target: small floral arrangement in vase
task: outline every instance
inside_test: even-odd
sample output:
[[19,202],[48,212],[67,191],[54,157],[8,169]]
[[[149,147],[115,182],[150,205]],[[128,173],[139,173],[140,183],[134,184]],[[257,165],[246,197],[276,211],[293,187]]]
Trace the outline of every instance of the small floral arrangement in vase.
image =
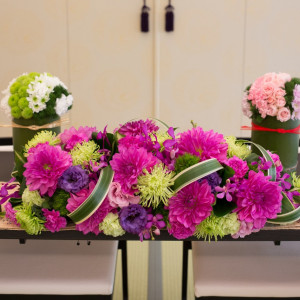
[[252,128],[251,140],[272,151],[279,155],[285,171],[290,172],[295,171],[297,165],[300,127],[300,78],[292,78],[288,73],[267,73],[254,81],[251,85],[247,87],[242,102],[242,108],[244,115],[252,119]]
[[20,154],[23,146],[41,129],[46,128],[56,133],[60,133],[60,117],[72,108],[73,101],[73,97],[68,91],[66,86],[59,78],[47,73],[39,73],[34,72],[23,74],[10,82],[6,90],[3,91],[4,96],[1,101],[1,107],[12,120],[14,149]]

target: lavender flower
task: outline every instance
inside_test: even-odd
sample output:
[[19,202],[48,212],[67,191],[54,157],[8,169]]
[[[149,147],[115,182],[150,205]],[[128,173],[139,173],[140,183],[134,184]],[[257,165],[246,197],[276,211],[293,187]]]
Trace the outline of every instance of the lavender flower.
[[79,192],[80,190],[88,184],[89,178],[89,177],[86,171],[79,165],[75,166],[72,166],[67,169],[62,175],[59,180],[58,185],[58,187],[68,192],[75,193]]
[[124,230],[130,233],[135,234],[139,234],[145,227],[147,223],[147,212],[142,206],[137,204],[133,204],[126,207],[122,208],[119,214],[120,222],[121,225]]

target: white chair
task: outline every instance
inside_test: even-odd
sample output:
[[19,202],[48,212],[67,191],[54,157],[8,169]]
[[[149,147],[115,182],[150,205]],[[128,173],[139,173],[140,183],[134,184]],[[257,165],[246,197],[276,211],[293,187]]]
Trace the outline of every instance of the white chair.
[[5,295],[14,295],[14,299],[23,298],[19,295],[31,295],[33,300],[33,295],[72,295],[68,297],[74,299],[78,299],[78,295],[83,295],[84,299],[89,299],[88,295],[97,295],[97,299],[112,299],[118,245],[118,241],[91,241],[90,245],[85,241],[81,241],[79,246],[73,241],[53,241],[27,240],[25,244],[20,244],[18,240],[0,240],[0,259],[1,263],[0,282],[0,294],[1,299],[5,299]]
[[195,296],[196,298],[212,296],[221,297],[281,297],[285,298],[292,297],[300,297],[300,286],[299,282],[300,274],[300,242],[283,242],[278,246],[271,242],[251,242],[239,241],[225,242],[221,241],[217,242],[192,242],[194,278]]

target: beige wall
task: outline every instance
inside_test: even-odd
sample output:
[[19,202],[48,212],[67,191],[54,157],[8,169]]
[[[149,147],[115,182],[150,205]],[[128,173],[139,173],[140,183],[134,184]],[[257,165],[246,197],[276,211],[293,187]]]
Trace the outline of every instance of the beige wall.
[[[0,0],[0,90],[4,90],[11,79],[26,71],[50,72],[64,81],[74,95],[75,103],[71,115],[71,126],[95,125],[100,129],[109,123],[109,131],[119,124],[133,118],[150,116],[159,117],[171,125],[187,129],[191,119],[206,129],[213,129],[227,135],[250,135],[239,130],[241,125],[246,125],[250,122],[241,115],[240,105],[243,89],[257,77],[266,72],[275,71],[287,72],[300,77],[300,63],[299,57],[300,39],[298,35],[300,0],[172,0],[175,10],[175,32],[169,33],[164,32],[164,11],[167,1],[157,0],[147,0],[150,9],[150,32],[146,34],[139,31],[139,17],[142,0]],[[163,263],[164,299],[180,299],[180,242],[163,245]],[[130,284],[131,299],[147,299],[147,244],[132,243],[129,254],[132,273]],[[0,136],[11,136],[11,129],[0,128]],[[10,123],[1,112],[0,123]],[[114,299],[120,299],[117,293]]]

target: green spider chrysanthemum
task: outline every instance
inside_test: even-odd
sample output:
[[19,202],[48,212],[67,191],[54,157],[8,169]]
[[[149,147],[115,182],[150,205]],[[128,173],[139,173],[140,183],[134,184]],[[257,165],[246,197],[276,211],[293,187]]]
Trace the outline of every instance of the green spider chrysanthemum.
[[53,146],[58,144],[60,143],[60,139],[56,136],[56,133],[50,131],[44,130],[42,131],[37,133],[25,146],[24,155],[25,157],[28,156],[28,152],[30,148],[32,148],[36,146],[40,143],[46,143],[46,142],[50,143],[48,144]]
[[300,190],[300,176],[298,176],[297,177],[296,172],[292,172],[294,173],[291,173],[292,180],[292,184],[293,186],[296,190]]
[[227,154],[229,158],[235,156],[240,157],[238,158],[244,159],[251,154],[251,149],[245,144],[241,142],[237,142],[239,141],[233,136],[226,136],[225,139],[228,145],[228,150]]
[[115,237],[117,237],[125,234],[125,232],[121,226],[119,220],[118,214],[108,213],[106,217],[104,219],[102,223],[100,223],[99,228],[100,231],[104,231],[102,232],[106,235],[109,235]]
[[194,234],[197,238],[203,238],[210,241],[213,236],[216,241],[218,237],[224,237],[225,235],[237,233],[240,227],[240,224],[237,218],[237,214],[236,213],[232,213],[226,215],[222,217],[218,217],[213,214],[196,226],[196,230]]
[[77,144],[71,151],[70,153],[72,157],[73,163],[73,165],[80,165],[84,166],[86,164],[91,161],[96,162],[101,156],[101,154],[97,151],[99,150],[99,146],[92,140],[87,142],[82,142],[81,144]]
[[26,232],[30,235],[37,235],[41,233],[41,232],[44,228],[44,221],[35,216],[35,215],[32,211],[30,206],[20,206],[13,208],[17,211],[16,214],[16,219],[17,221]]
[[24,190],[24,191],[22,195],[22,200],[25,205],[31,206],[34,204],[38,206],[42,206],[42,205],[45,200],[40,195],[38,191],[30,191],[28,187]]
[[141,205],[156,208],[162,200],[164,205],[168,205],[169,198],[173,196],[173,192],[170,188],[174,183],[173,179],[174,173],[169,171],[164,168],[163,164],[159,164],[155,165],[150,173],[146,170],[144,170],[144,174],[138,177],[138,182],[137,187],[140,192],[140,196],[141,200],[140,203]]

